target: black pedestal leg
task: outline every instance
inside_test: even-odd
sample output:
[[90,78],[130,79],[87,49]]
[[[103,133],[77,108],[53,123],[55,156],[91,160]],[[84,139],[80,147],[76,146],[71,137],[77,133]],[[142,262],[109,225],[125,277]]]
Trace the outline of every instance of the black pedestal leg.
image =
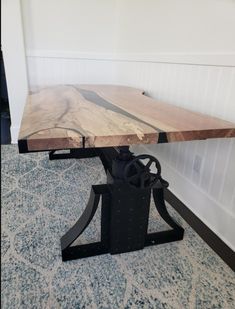
[[149,212],[151,191],[150,189],[136,189],[129,186],[125,184],[115,184],[111,186],[110,218],[110,253],[113,254],[122,253],[137,250],[143,249],[145,244],[145,239],[147,232]]
[[[107,175],[107,184],[92,186],[90,198],[87,206],[84,212],[80,218],[75,224],[61,239],[62,257],[63,261],[97,255],[107,253],[115,254],[142,249],[145,246],[170,242],[183,239],[184,229],[177,224],[171,217],[168,212],[164,200],[164,190],[169,184],[161,178],[161,167],[157,159],[151,156],[145,155],[135,157],[129,150],[127,146],[118,151],[114,148],[88,149],[71,150],[70,154],[60,154],[50,153],[50,160],[58,159],[81,158],[95,156],[99,156],[101,160]],[[77,239],[90,223],[97,209],[99,203],[100,197],[102,197],[101,220],[101,241],[82,245],[71,246],[73,242]],[[156,208],[163,220],[171,226],[171,230],[148,234],[147,233],[151,191],[152,192]],[[156,164],[158,172],[152,173],[150,167],[151,164]],[[144,164],[142,159],[149,159],[148,163]]]

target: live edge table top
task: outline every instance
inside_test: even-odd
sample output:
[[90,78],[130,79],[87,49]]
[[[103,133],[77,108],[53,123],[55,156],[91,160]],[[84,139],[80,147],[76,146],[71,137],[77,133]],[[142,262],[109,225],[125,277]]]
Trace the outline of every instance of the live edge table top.
[[78,148],[103,147],[112,147],[136,144],[153,144],[167,142],[197,140],[213,138],[235,137],[235,124],[216,118],[208,116],[155,100],[145,95],[142,90],[123,86],[103,85],[59,85],[39,89],[29,95],[25,107],[21,125],[18,143],[20,152]]

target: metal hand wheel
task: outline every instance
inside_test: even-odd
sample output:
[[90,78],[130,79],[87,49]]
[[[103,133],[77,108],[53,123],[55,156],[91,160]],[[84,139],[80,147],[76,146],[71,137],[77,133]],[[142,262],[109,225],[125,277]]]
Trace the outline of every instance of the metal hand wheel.
[[[161,178],[161,167],[159,161],[154,157],[150,155],[141,155],[137,156],[126,165],[124,172],[124,179],[130,186],[134,186],[134,187],[143,189],[148,188],[152,188]],[[157,172],[151,172],[151,168],[152,168],[155,167],[156,171]],[[141,160],[148,160],[146,163]]]

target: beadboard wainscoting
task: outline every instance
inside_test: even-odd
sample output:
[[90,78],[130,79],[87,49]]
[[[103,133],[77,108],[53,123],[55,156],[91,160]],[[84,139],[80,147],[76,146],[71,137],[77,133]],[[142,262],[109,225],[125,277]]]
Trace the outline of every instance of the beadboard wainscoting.
[[[63,54],[63,56],[43,53],[27,54],[27,65],[30,89],[39,85],[82,83],[115,84],[132,86],[145,90],[146,94],[157,99],[196,111],[235,122],[235,68],[231,66],[224,66],[189,64],[163,63],[156,61],[133,61],[123,59],[100,56],[93,57],[89,56],[79,57]],[[231,248],[235,249],[235,146],[235,139],[218,139],[214,140],[186,142],[167,144],[162,144],[146,147],[139,146],[134,148],[136,153],[151,153],[160,159],[163,169],[163,176],[170,181],[170,189],[177,196],[214,232]]]

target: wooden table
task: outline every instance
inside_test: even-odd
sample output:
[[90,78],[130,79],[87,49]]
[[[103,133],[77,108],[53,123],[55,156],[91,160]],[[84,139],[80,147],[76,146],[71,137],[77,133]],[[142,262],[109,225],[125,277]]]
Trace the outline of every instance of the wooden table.
[[[100,157],[107,174],[107,184],[92,186],[90,198],[86,209],[77,223],[61,238],[62,258],[66,260],[111,252],[111,254],[137,250],[150,245],[183,239],[183,229],[171,218],[166,209],[164,201],[164,190],[168,187],[168,183],[161,178],[161,166],[156,158],[146,155],[136,157],[129,150],[129,145],[140,144],[151,144],[217,138],[235,137],[235,124],[158,101],[144,95],[142,90],[122,86],[104,85],[60,85],[56,86],[40,88],[31,93],[28,97],[22,120],[18,142],[20,153],[39,151],[50,151],[49,158],[54,159],[80,158],[96,156]],[[70,246],[74,241],[85,229],[93,217],[97,208],[100,197],[102,198],[101,242],[77,246]],[[169,231],[147,234],[149,209],[151,193],[152,193],[158,212],[167,223],[173,228]],[[56,154],[55,150],[70,149],[70,154]],[[152,172],[154,166],[156,171]]]

